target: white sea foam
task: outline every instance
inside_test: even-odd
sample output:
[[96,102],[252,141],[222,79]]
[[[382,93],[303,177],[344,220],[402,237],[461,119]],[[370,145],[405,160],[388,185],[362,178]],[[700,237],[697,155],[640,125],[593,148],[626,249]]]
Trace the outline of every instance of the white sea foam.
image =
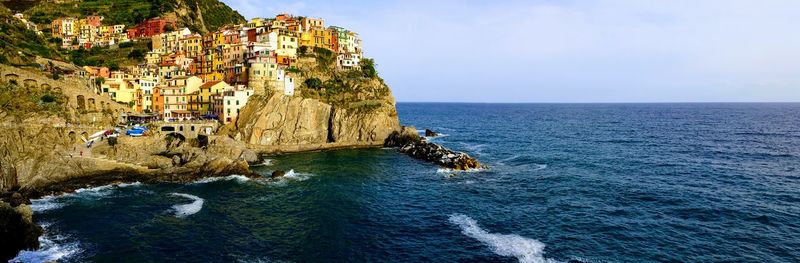
[[25,263],[32,262],[57,262],[70,257],[74,256],[83,252],[83,249],[80,248],[80,243],[76,242],[70,242],[68,237],[58,235],[50,236],[46,229],[53,223],[42,223],[41,225],[45,230],[45,235],[40,236],[38,239],[40,243],[40,249],[35,251],[22,251],[13,259],[8,262],[21,262]]
[[269,179],[261,181],[262,182],[272,186],[278,186],[280,187],[287,186],[290,181],[294,181],[298,182],[307,180],[311,178],[316,175],[310,173],[306,173],[296,172],[292,169],[284,174],[284,176],[274,179]]
[[310,173],[298,173],[296,172],[292,169],[283,176],[283,178],[296,181],[304,181],[311,178],[314,175]]
[[272,166],[274,161],[275,160],[269,159],[265,159],[262,163],[258,164],[251,165],[252,167],[267,166]]
[[[91,197],[101,197],[106,196],[112,193],[115,189],[128,187],[139,186],[143,184],[139,182],[135,182],[133,183],[124,183],[94,187],[90,188],[83,188],[75,190],[74,195],[80,196]],[[69,196],[71,194],[65,194],[65,196]]]
[[456,170],[449,168],[438,168],[436,173],[444,174],[448,174],[446,175],[457,173],[476,173],[486,171],[486,169],[484,168],[472,168],[465,170]]
[[63,199],[71,197],[100,198],[109,195],[117,188],[133,187],[143,185],[139,182],[135,182],[133,183],[126,183],[88,188],[83,188],[75,190],[73,193],[67,193],[54,196],[52,195],[43,197],[39,199],[31,200],[31,207],[34,212],[40,212],[62,208],[64,206]]
[[547,168],[549,166],[546,164],[533,164],[537,166],[538,167],[533,170],[535,171],[542,170]]
[[198,213],[202,208],[204,203],[204,199],[196,196],[187,194],[179,193],[172,193],[169,195],[182,197],[193,200],[193,202],[188,204],[175,205],[171,208],[175,211],[175,216],[179,218],[184,218],[191,215]]
[[502,256],[516,257],[519,262],[528,263],[542,263],[557,262],[557,261],[543,257],[545,245],[537,240],[528,238],[513,234],[498,234],[490,233],[480,227],[474,219],[462,214],[454,214],[449,217],[450,222],[460,227],[464,235],[475,239],[487,246],[495,253]]
[[194,182],[191,183],[194,184],[202,184],[220,181],[236,181],[240,183],[244,183],[250,180],[248,177],[240,175],[229,175],[231,176],[219,177],[211,177],[198,180]]
[[31,200],[31,204],[30,206],[35,213],[38,213],[50,210],[58,209],[63,207],[65,204],[58,202],[58,197],[49,196],[39,199]]

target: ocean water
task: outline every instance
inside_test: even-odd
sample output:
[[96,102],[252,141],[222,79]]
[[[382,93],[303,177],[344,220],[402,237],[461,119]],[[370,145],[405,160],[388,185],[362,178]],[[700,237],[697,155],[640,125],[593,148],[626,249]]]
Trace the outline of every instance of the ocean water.
[[800,104],[424,104],[400,103],[398,109],[402,123],[439,131],[444,134],[431,140],[472,154],[491,167],[485,170],[453,173],[386,149],[352,150],[274,156],[269,164],[254,169],[266,175],[276,169],[291,171],[281,180],[249,179],[238,176],[199,181],[191,184],[127,185],[86,189],[72,195],[35,200],[36,219],[46,227],[42,250],[23,253],[16,259],[27,263],[55,259],[64,262],[567,262],[800,262]]

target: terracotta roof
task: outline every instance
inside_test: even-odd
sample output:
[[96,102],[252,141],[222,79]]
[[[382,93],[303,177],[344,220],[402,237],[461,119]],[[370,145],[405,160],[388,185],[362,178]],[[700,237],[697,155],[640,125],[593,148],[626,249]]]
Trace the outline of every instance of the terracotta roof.
[[200,89],[206,89],[211,87],[223,81],[210,81],[205,83],[200,86]]

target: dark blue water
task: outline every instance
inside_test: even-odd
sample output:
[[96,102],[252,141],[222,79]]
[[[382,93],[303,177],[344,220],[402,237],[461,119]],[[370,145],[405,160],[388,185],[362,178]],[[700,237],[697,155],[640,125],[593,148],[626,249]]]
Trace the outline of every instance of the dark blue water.
[[469,152],[490,166],[489,170],[454,174],[385,149],[356,150],[275,156],[273,165],[256,168],[265,175],[276,169],[295,170],[289,178],[277,181],[234,178],[193,184],[134,185],[116,188],[90,189],[74,195],[36,201],[36,220],[46,224],[47,234],[43,251],[24,253],[19,259],[33,261],[57,258],[62,261],[129,262],[158,261],[206,262],[260,262],[283,261],[306,262],[387,262],[538,262],[580,260],[586,262],[800,262],[800,104],[401,104],[397,105],[403,123],[433,129],[446,134],[433,140],[451,148]]

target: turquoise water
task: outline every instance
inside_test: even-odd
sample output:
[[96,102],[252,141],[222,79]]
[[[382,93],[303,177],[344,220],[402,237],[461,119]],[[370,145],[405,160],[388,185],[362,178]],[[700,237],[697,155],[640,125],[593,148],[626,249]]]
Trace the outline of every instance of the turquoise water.
[[800,104],[399,104],[398,108],[403,123],[444,133],[432,141],[473,154],[492,168],[455,174],[385,149],[351,150],[270,157],[272,164],[255,169],[265,175],[276,169],[292,171],[287,178],[276,180],[230,177],[187,184],[128,185],[87,189],[73,195],[35,200],[36,219],[47,228],[42,251],[23,252],[16,260],[32,262],[54,259],[66,262],[274,262],[364,262],[539,262],[575,260],[585,262],[655,262],[678,261],[705,262],[800,262]]

